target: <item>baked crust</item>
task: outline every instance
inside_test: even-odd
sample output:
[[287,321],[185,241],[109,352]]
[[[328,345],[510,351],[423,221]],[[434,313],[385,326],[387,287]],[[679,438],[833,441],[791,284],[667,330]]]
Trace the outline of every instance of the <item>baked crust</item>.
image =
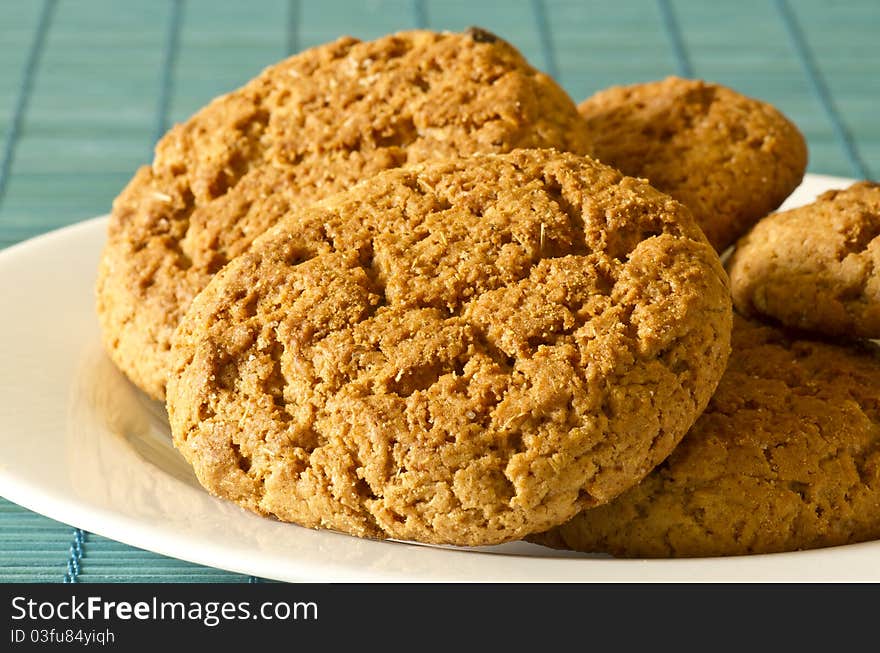
[[285,213],[343,189],[379,171],[414,162],[484,152],[504,152],[523,147],[548,147],[585,152],[583,126],[573,102],[552,79],[532,68],[511,45],[485,31],[473,29],[461,34],[410,31],[363,43],[348,37],[305,51],[268,68],[243,87],[217,99],[160,139],[152,165],[141,168],[115,201],[97,283],[97,307],[105,345],[116,365],[153,398],[163,399],[171,337],[189,303],[217,271]]
[[599,92],[578,105],[591,136],[593,155],[629,175],[647,178],[651,184],[687,205],[713,245],[721,253],[757,221],[779,206],[801,181],[807,165],[807,147],[803,137],[795,125],[770,104],[747,97],[727,87],[703,81],[671,77],[664,80],[628,86],[616,86]]
[[729,263],[733,297],[738,310],[746,315],[767,317],[787,326],[826,335],[850,337],[880,338],[880,183],[858,182],[844,190],[834,190],[822,194],[814,203],[772,215],[759,222],[751,232],[739,242]]
[[731,307],[726,277],[719,260],[684,206],[645,184],[588,158],[546,150],[520,150],[387,171],[307,209],[295,210],[219,272],[195,300],[175,335],[167,403],[175,443],[208,490],[256,512],[312,527],[324,527],[363,536],[460,545],[492,544],[516,539],[563,522],[585,507],[607,502],[638,481],[669,454],[705,406],[723,370],[729,350]]

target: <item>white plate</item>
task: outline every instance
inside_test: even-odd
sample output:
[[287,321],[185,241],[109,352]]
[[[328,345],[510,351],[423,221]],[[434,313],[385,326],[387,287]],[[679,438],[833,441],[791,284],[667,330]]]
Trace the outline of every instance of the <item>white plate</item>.
[[[555,551],[525,542],[471,550],[363,540],[336,533],[311,530],[262,518],[207,495],[171,444],[163,407],[142,395],[113,366],[102,350],[94,310],[93,284],[99,253],[105,239],[106,218],[96,218],[25,242],[0,253],[0,291],[4,315],[0,330],[0,496],[52,518],[133,545],[171,556],[247,574],[288,581],[550,581],[880,581],[880,541],[813,551],[744,557],[671,560],[622,560]],[[847,186],[852,180],[810,175],[784,206],[790,207],[810,201],[822,190]]]

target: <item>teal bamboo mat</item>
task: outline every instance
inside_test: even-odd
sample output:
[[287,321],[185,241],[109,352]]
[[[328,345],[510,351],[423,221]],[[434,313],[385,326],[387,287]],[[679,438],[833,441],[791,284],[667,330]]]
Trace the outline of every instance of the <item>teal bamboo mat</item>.
[[[107,212],[112,199],[138,165],[150,161],[152,145],[168,126],[183,119],[214,96],[243,83],[268,64],[288,54],[349,33],[365,39],[414,26],[458,30],[476,23],[514,42],[535,65],[554,75],[577,101],[608,85],[650,80],[673,74],[712,79],[773,103],[800,125],[810,143],[810,171],[852,177],[876,177],[880,168],[880,4],[875,0],[830,3],[823,0],[739,0],[735,4],[682,0],[604,1],[522,0],[497,3],[462,0],[443,2],[395,0],[250,0],[236,3],[211,0],[146,0],[121,3],[114,0],[2,0],[0,16],[0,248],[55,228]],[[248,582],[256,579],[179,561],[136,549],[47,519],[0,499],[0,581],[139,581]]]

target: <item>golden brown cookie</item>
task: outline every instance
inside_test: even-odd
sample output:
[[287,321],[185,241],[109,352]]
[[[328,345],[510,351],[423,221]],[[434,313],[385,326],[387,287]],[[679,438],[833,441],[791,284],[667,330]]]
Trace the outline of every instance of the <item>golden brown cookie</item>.
[[249,246],[250,242],[288,210],[341,190],[379,171],[414,162],[480,152],[505,152],[520,147],[548,147],[583,152],[583,126],[573,102],[552,79],[532,68],[511,45],[482,30],[473,29],[461,34],[411,31],[364,43],[348,37],[304,52],[272,66],[242,88],[215,100],[186,122],[173,128],[157,145],[153,165],[141,168],[115,202],[97,287],[99,313],[105,344],[114,361],[135,383],[155,398],[163,398],[171,335],[190,302],[222,265]]
[[531,539],[556,547],[628,557],[707,556],[778,552],[823,547],[880,538],[880,348],[872,345],[846,346],[800,339],[777,328],[757,324],[735,316],[730,363],[708,407],[673,454],[641,483],[609,504],[585,511],[561,527]]
[[484,155],[386,172],[304,210],[296,210],[220,271],[193,303],[175,335],[167,403],[175,443],[208,490],[257,512],[311,527],[324,527],[359,535],[467,545],[501,543],[559,524],[585,507],[606,502],[639,480],[670,452],[707,403],[728,356],[731,310],[726,274],[685,207],[647,185],[588,158],[546,150],[520,150],[506,155]]
[[860,181],[847,189],[825,192],[812,204],[771,215],[759,222],[751,232],[739,242],[729,264],[733,297],[738,310],[747,315],[764,315],[790,327],[836,336],[880,338],[880,184]]
[[602,90],[578,106],[591,134],[593,155],[629,175],[647,178],[655,187],[684,203],[691,209],[710,242],[721,252],[747,231],[755,222],[780,205],[801,181],[807,164],[807,148],[803,137],[795,125],[771,105],[742,95],[726,87],[702,81],[671,77],[664,80]]

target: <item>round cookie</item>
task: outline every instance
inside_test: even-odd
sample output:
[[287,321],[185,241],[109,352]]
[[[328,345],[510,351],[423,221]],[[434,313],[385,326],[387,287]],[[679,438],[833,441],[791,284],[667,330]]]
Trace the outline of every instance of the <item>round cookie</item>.
[[581,103],[579,109],[591,135],[593,155],[629,175],[647,178],[652,185],[690,207],[710,242],[721,253],[756,222],[779,205],[801,182],[807,163],[806,142],[797,127],[771,105],[742,95],[726,87],[702,81],[671,77],[664,80],[602,90]]
[[832,546],[880,538],[880,349],[872,344],[845,346],[800,339],[775,327],[763,326],[735,315],[730,363],[708,407],[671,456],[640,484],[607,505],[586,511],[562,526],[530,539],[550,546],[629,557],[713,556],[778,552]]
[[219,272],[192,304],[175,335],[167,401],[174,442],[209,491],[259,513],[311,527],[324,527],[362,536],[465,545],[500,543],[552,527],[588,506],[604,503],[637,482],[670,452],[706,404],[722,372],[729,350],[731,309],[726,277],[718,258],[684,206],[643,183],[590,159],[551,150],[520,150],[506,155],[484,155],[388,171],[306,209],[294,211]]
[[584,152],[584,127],[573,102],[553,80],[532,68],[512,46],[483,30],[473,29],[461,34],[410,31],[363,43],[348,37],[301,53],[267,69],[243,87],[216,100],[160,139],[152,165],[141,168],[114,203],[106,247],[100,265],[96,295],[104,342],[114,362],[140,387],[155,398],[163,399],[171,336],[187,306],[217,270],[292,207],[325,197],[377,172],[412,162],[483,152],[504,152],[521,147],[549,147]]
[[812,204],[771,215],[759,222],[749,234],[740,240],[728,264],[734,303],[744,315],[763,315],[794,328],[836,336],[880,338],[880,184],[860,181],[847,189],[825,192]]

